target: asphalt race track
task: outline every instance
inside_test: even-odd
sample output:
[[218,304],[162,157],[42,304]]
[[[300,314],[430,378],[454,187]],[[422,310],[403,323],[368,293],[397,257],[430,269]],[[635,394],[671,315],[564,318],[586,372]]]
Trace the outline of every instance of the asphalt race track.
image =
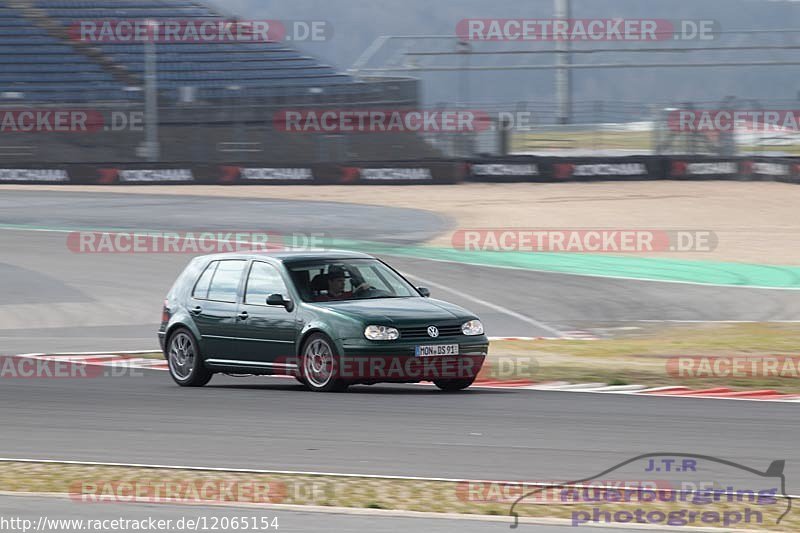
[[279,233],[303,232],[332,234],[340,238],[368,239],[383,242],[412,243],[427,240],[447,226],[448,222],[441,217],[427,211],[322,202],[313,202],[313,188],[309,188],[309,198],[302,201],[231,199],[202,196],[177,196],[103,193],[3,191],[0,201],[0,225],[10,224],[91,229],[204,231],[213,230],[268,231]]
[[[0,389],[3,435],[0,457],[98,461],[480,479],[523,480],[582,479],[639,454],[652,452],[712,455],[764,470],[775,459],[786,459],[788,492],[800,492],[800,455],[795,444],[800,438],[794,404],[504,390],[472,390],[448,396],[426,386],[355,386],[350,394],[310,395],[292,380],[216,376],[208,387],[192,390],[177,388],[165,372],[136,371],[130,376],[67,380],[4,380]],[[92,201],[72,192],[3,192],[0,196],[0,353],[156,349],[155,331],[164,294],[190,257],[177,255],[74,254],[66,248],[67,231],[75,229],[197,230],[197,220],[203,220],[202,229],[330,232],[362,239],[366,227],[372,240],[416,243],[447,229],[450,221],[422,212],[332,204],[105,194]],[[643,282],[488,268],[404,258],[387,258],[400,270],[431,284],[435,296],[469,307],[483,317],[490,335],[552,336],[561,332],[623,326],[637,320],[797,320],[800,316],[797,292]],[[286,512],[286,523],[303,516],[302,531],[399,530],[407,520],[363,518]],[[507,524],[440,521],[424,525],[424,531],[499,529]],[[41,508],[69,513],[78,513],[69,502],[50,501]],[[153,513],[175,514],[183,511],[161,506]],[[9,498],[0,498],[0,510],[9,505]]]
[[787,404],[530,391],[474,389],[447,396],[428,386],[356,386],[347,394],[328,395],[310,394],[292,379],[215,377],[204,389],[179,389],[163,371],[138,371],[126,378],[5,380],[0,390],[3,430],[2,455],[13,458],[51,459],[408,476],[524,481],[584,479],[642,453],[702,454],[721,457],[764,471],[772,460],[786,459],[788,490],[800,491],[800,455],[796,443],[800,437],[795,404]]
[[[451,222],[426,212],[331,203],[288,202],[106,193],[92,196],[70,192],[46,192],[4,191],[0,199],[0,290],[4,297],[0,305],[0,353],[118,350],[139,350],[157,348],[155,333],[164,296],[175,277],[191,258],[187,255],[75,254],[66,247],[69,230],[260,231],[315,233],[321,232],[338,237],[411,244],[421,242],[447,229]],[[478,312],[492,336],[558,336],[567,331],[622,327],[639,320],[797,320],[800,316],[800,302],[795,291],[769,290],[636,281],[480,267],[405,258],[385,258],[421,285],[430,284],[434,295]]]

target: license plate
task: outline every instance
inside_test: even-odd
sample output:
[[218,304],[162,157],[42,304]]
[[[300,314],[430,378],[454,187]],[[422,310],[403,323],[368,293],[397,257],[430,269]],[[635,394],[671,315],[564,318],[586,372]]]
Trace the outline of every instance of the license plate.
[[451,345],[429,345],[417,346],[415,352],[416,357],[425,357],[440,356],[459,355],[459,344],[453,344]]

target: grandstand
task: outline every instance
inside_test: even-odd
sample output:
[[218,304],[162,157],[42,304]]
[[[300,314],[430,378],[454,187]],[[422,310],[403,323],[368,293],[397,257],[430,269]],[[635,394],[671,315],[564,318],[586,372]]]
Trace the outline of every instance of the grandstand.
[[[263,159],[298,162],[355,159],[394,159],[399,151],[406,157],[431,157],[435,152],[414,135],[389,135],[376,139],[276,134],[269,122],[273,112],[289,107],[376,106],[399,108],[417,105],[417,80],[398,78],[355,79],[281,42],[190,42],[160,42],[154,45],[157,69],[159,120],[164,161],[254,161]],[[50,106],[130,111],[144,109],[146,44],[113,40],[94,42],[75,37],[74,28],[82,21],[125,20],[171,20],[220,21],[232,19],[203,4],[189,0],[0,0],[0,108]],[[0,159],[65,162],[140,161],[143,132],[120,131],[108,136],[100,132],[81,136],[53,133],[46,136],[20,133],[11,140],[0,136]]]

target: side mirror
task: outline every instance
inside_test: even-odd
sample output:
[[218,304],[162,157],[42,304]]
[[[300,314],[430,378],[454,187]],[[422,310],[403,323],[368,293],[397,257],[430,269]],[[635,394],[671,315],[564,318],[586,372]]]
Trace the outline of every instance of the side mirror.
[[270,294],[267,299],[266,302],[268,306],[278,306],[283,307],[287,309],[287,311],[292,311],[294,307],[294,303],[290,300],[284,299],[283,295],[279,294]]
[[422,287],[418,287],[417,289],[420,294],[424,297],[430,297],[430,291],[428,288]]

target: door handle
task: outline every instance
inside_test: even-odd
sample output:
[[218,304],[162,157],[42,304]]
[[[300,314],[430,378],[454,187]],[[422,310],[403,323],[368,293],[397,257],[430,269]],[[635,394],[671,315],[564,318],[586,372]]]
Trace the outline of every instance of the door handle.
[[243,321],[248,319],[249,318],[249,314],[246,312],[242,312],[238,314],[238,319]]
[[199,315],[201,312],[202,314],[202,307],[198,306],[196,306],[190,310],[190,314],[191,313],[195,315]]

